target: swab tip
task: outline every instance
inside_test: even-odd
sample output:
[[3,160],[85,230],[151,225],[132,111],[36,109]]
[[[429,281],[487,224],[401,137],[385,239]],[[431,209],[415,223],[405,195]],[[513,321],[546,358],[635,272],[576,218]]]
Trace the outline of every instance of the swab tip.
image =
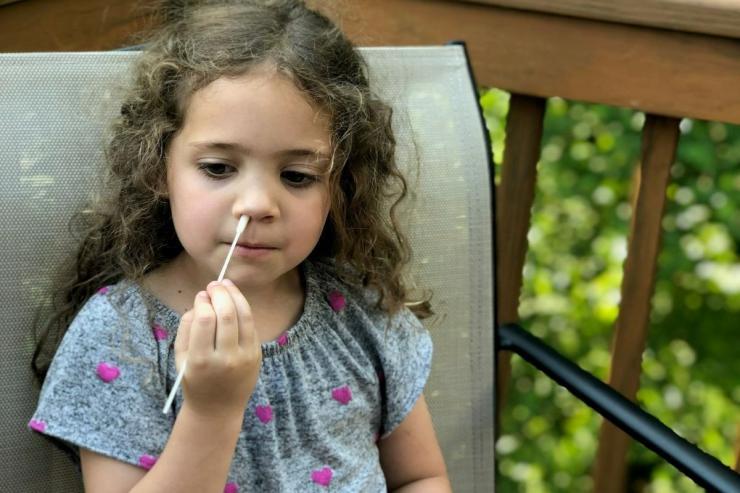
[[237,227],[237,234],[241,234],[245,229],[248,223],[249,219],[249,217],[245,215],[242,215],[239,220]]

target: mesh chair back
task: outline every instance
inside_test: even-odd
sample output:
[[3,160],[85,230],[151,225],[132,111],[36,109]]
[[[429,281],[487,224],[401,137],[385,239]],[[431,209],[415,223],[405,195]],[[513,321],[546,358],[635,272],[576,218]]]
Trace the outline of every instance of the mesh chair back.
[[[363,49],[376,91],[394,107],[394,123],[398,138],[398,158],[406,170],[412,195],[404,215],[415,254],[412,272],[419,286],[433,290],[433,307],[438,315],[428,322],[435,344],[433,368],[426,392],[455,492],[493,492],[493,398],[494,392],[492,220],[486,141],[462,46],[443,47]],[[128,82],[127,69],[138,55],[134,52],[108,52],[102,53],[0,54],[0,216],[1,234],[0,293],[3,308],[0,319],[5,344],[0,345],[0,451],[0,491],[49,492],[82,492],[79,474],[68,458],[26,427],[38,397],[30,369],[33,319],[56,264],[73,243],[68,231],[69,219],[95,190],[107,122],[120,111],[120,91]]]

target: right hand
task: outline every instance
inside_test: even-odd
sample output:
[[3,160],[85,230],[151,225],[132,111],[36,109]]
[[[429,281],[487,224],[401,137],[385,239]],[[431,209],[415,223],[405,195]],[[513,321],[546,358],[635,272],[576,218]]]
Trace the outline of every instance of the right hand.
[[224,417],[236,414],[242,415],[256,384],[260,371],[262,354],[260,342],[255,330],[251,309],[246,299],[232,282],[212,282],[205,291],[198,293],[195,298],[193,308],[182,316],[175,342],[175,353],[178,372],[187,358],[187,366],[183,380],[184,405],[203,417]]

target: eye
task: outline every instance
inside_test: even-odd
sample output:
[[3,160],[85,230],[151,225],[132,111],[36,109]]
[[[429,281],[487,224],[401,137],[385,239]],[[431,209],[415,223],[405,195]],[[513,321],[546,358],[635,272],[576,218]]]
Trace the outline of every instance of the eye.
[[206,162],[202,163],[199,163],[199,169],[208,177],[214,179],[221,179],[225,178],[233,172],[233,167],[229,165],[224,163],[214,162]]
[[283,171],[281,174],[282,179],[286,181],[290,185],[294,187],[304,187],[309,185],[317,181],[318,177],[308,174],[296,171]]

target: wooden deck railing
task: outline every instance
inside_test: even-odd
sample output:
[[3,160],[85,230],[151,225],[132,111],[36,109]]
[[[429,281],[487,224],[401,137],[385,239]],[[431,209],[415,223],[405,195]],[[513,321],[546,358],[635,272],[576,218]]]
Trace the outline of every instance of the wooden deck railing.
[[[642,353],[645,347],[667,185],[679,138],[678,121],[686,117],[740,124],[740,3],[717,0],[581,0],[355,0],[343,2],[319,0],[315,2],[336,10],[344,28],[359,45],[402,45],[441,44],[457,38],[466,41],[479,84],[508,90],[512,95],[507,123],[507,137],[501,181],[497,193],[498,258],[507,260],[497,265],[499,323],[516,321],[535,183],[546,98],[553,96],[636,109],[646,113],[639,178],[624,272],[620,310],[615,327],[609,384],[634,401],[639,384]],[[98,50],[121,47],[129,35],[147,26],[139,2],[112,0],[27,0],[0,7],[0,51]],[[594,492],[611,493],[623,492],[628,438],[606,422],[600,430],[600,446],[594,466]],[[510,361],[502,356],[498,370],[500,404],[504,402]],[[736,468],[740,471],[740,449]]]

